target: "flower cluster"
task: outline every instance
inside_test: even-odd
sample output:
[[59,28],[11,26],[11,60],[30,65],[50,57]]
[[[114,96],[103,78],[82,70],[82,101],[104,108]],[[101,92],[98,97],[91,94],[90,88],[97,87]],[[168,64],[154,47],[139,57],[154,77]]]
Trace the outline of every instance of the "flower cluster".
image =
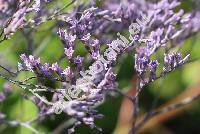
[[[105,91],[109,89],[116,89],[116,74],[112,71],[113,64],[122,53],[127,52],[123,50],[127,48],[125,40],[113,40],[108,46],[103,55],[107,57],[108,61],[101,59],[103,58],[100,54],[100,39],[92,37],[92,33],[100,33],[99,29],[95,30],[95,26],[100,22],[105,22],[107,27],[110,22],[96,17],[100,14],[104,17],[109,16],[113,18],[120,18],[120,25],[125,26],[126,21],[130,19],[133,21],[138,22],[138,18],[140,18],[140,14],[134,15],[134,8],[138,3],[132,3],[128,8],[128,12],[126,11],[124,6],[120,7],[117,12],[109,9],[105,10],[101,10],[94,7],[84,10],[80,17],[73,16],[69,19],[66,20],[67,28],[60,28],[58,33],[64,46],[64,53],[71,64],[75,66],[75,68],[68,66],[64,70],[55,62],[51,67],[49,63],[41,64],[39,59],[37,59],[33,56],[26,57],[25,55],[20,55],[23,63],[19,64],[20,70],[24,69],[34,72],[39,77],[44,77],[53,80],[60,80],[63,82],[68,82],[72,85],[81,89],[82,93],[77,100],[76,98],[64,104],[64,111],[68,114],[80,120],[89,125],[94,126],[94,118],[99,114],[94,114],[90,107],[103,101]],[[199,23],[196,23],[198,14],[184,14],[183,9],[175,13],[173,9],[179,5],[180,3],[176,1],[170,2],[163,0],[157,4],[147,3],[145,5],[137,6],[141,8],[141,13],[148,14],[149,20],[144,24],[142,24],[141,30],[135,33],[131,32],[130,34],[132,41],[139,43],[136,47],[135,62],[135,69],[140,78],[140,86],[142,87],[149,82],[155,80],[159,77],[156,72],[159,65],[160,64],[158,60],[151,60],[151,56],[161,47],[165,48],[170,40],[175,44],[179,43],[181,37],[185,38],[199,30]],[[165,74],[184,64],[188,60],[189,54],[183,59],[180,53],[174,52],[172,54],[164,53],[164,64],[163,71],[160,75]],[[90,55],[92,61],[95,61],[93,65],[89,67],[91,69],[86,71],[86,74],[83,73],[85,69],[83,65],[84,58],[79,55],[75,56],[74,54],[77,42],[77,40],[81,41]],[[98,73],[97,69],[102,67],[102,68]],[[144,6],[149,10],[143,10]],[[177,29],[176,25],[181,25]],[[129,27],[130,32],[133,27]]]
[[[200,24],[196,21],[199,12],[195,13],[188,13],[184,14],[184,12],[181,8],[177,13],[173,9],[180,5],[180,2],[174,1],[170,3],[168,0],[163,0],[158,3],[148,5],[151,7],[147,12],[147,14],[151,14],[150,17],[150,21],[144,26],[142,28],[139,34],[139,38],[144,39],[144,45],[137,47],[137,53],[135,56],[135,68],[139,75],[141,79],[141,84],[140,82],[141,87],[150,81],[154,80],[158,78],[167,72],[176,68],[184,63],[188,60],[189,55],[182,59],[181,55],[174,51],[170,57],[168,53],[163,54],[165,55],[164,61],[165,63],[164,67],[163,72],[156,77],[156,69],[158,68],[159,62],[156,60],[151,60],[151,56],[156,53],[157,49],[164,48],[167,52],[168,43],[172,41],[172,48],[183,42],[189,37],[193,34],[200,30],[199,28]],[[150,70],[150,74],[147,74],[148,70]]]
[[1,28],[4,24],[5,26],[5,24],[8,19],[8,17],[12,15],[17,7],[16,2],[15,0],[0,0],[0,26]]
[[10,87],[11,86],[7,83],[6,82],[3,86],[3,90],[4,91],[0,92],[0,103],[1,103],[6,100],[6,96],[11,92]]
[[75,39],[79,39],[85,46],[93,59],[97,59],[100,53],[99,40],[97,39],[92,38],[90,33],[90,29],[93,29],[94,26],[93,25],[96,17],[93,15],[97,12],[95,8],[91,8],[89,9],[84,11],[80,18],[81,19],[74,18],[70,19],[69,23],[68,21],[68,26],[67,30],[61,29],[58,32],[58,33],[64,44],[65,48],[65,53],[68,58],[71,59],[74,51],[75,45]]
[[[28,0],[5,0],[1,0],[0,3],[0,17],[1,15],[0,22],[0,26],[3,27],[4,31],[3,32],[5,36],[5,38],[8,38],[19,29],[22,28],[27,25],[33,27],[34,25],[38,25],[44,21],[42,18],[44,18],[44,16],[42,16],[45,9],[43,7],[44,4],[48,2],[48,0],[36,0],[32,1]],[[33,13],[37,14],[36,15],[31,17],[32,18],[28,18],[27,15]],[[46,12],[45,14],[48,15]]]

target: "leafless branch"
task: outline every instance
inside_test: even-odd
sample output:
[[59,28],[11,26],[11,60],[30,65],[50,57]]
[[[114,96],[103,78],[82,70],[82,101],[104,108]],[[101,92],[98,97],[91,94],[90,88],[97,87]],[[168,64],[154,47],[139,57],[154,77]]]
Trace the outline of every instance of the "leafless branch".
[[139,125],[136,126],[136,130],[139,130],[143,125],[144,127],[145,123],[154,117],[159,115],[162,114],[167,113],[173,110],[181,108],[186,105],[190,104],[195,101],[195,100],[200,99],[200,94],[198,94],[192,97],[189,97],[185,99],[178,103],[172,104],[161,109],[155,110],[157,111],[152,111],[152,112],[147,115],[149,116],[145,116],[143,120],[137,124]]
[[139,106],[139,94],[141,90],[140,86],[139,85],[139,80],[137,80],[136,85],[136,95],[132,97],[133,110],[132,121],[132,127],[129,133],[134,134],[136,133],[135,124],[136,126],[136,121],[138,116]]

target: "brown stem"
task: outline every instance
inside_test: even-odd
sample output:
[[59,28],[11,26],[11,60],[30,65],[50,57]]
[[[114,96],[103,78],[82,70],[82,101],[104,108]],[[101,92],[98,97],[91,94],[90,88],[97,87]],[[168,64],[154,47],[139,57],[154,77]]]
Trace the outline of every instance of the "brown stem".
[[136,132],[136,128],[135,130],[137,117],[138,116],[139,106],[139,94],[141,91],[139,84],[139,81],[135,82],[137,83],[136,88],[136,95],[132,97],[133,111],[133,117],[132,117],[133,119],[132,123],[132,127],[129,133],[131,134],[135,134]]
[[146,122],[153,118],[153,117],[157,116],[161,114],[167,113],[173,110],[178,109],[193,102],[194,101],[200,98],[200,94],[198,94],[193,97],[189,97],[185,99],[178,103],[172,104],[161,109],[154,111],[153,111],[146,116],[144,118],[141,122],[139,122],[135,129],[138,130],[144,126]]

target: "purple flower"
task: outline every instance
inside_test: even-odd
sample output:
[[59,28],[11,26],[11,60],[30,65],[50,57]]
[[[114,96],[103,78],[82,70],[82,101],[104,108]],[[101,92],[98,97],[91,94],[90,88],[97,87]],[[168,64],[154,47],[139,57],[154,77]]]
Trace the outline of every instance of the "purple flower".
[[65,35],[65,40],[66,40],[71,43],[75,41],[76,37],[76,35],[66,34]]
[[6,115],[1,112],[0,113],[0,120],[4,119],[6,116]]
[[104,56],[107,57],[108,60],[111,61],[115,61],[117,57],[117,52],[111,48],[110,48],[106,49],[106,51],[104,52]]
[[40,59],[38,58],[37,60],[34,56],[30,55],[28,58],[25,54],[22,54],[20,57],[23,62],[23,64],[19,63],[18,62],[18,66],[19,70],[26,70],[26,69],[30,71],[33,71],[36,67],[37,69],[37,67],[40,63]]
[[116,89],[117,86],[115,81],[116,79],[116,74],[114,74],[114,71],[113,73],[112,68],[109,68],[105,74],[103,79],[102,80],[98,85],[97,87],[99,87],[96,89],[101,89],[101,90],[97,92],[99,92],[103,90]]
[[4,83],[3,86],[3,91],[6,93],[11,93],[11,89],[9,88],[11,88],[9,84],[8,83]]
[[99,46],[100,48],[99,44],[99,40],[98,39],[94,39],[90,42],[91,46],[93,46],[95,50],[99,50]]
[[75,57],[73,62],[76,67],[77,72],[79,72],[83,70],[83,62],[84,58],[78,55],[79,56]]
[[64,48],[65,52],[64,51],[65,55],[69,58],[67,59],[71,59],[74,52],[73,48],[71,47],[70,46],[68,50],[68,48]]
[[89,32],[88,34],[84,35],[81,39],[83,41],[88,41],[89,40],[91,36]]
[[148,57],[142,57],[137,54],[135,54],[135,68],[139,75],[141,76],[145,74],[146,72],[147,67],[148,69],[148,65],[150,61]]
[[60,72],[61,68],[59,67],[57,61],[55,64],[54,62],[50,68],[51,70],[56,72]]
[[149,66],[150,72],[150,79],[155,80],[156,78],[156,70],[158,67],[159,63],[156,59],[155,61],[151,61],[148,66]]
[[[90,21],[91,19],[92,14],[94,13],[88,10],[86,10],[82,15],[80,19],[82,21]],[[92,10],[92,9],[91,8],[91,10]]]
[[50,68],[49,63],[46,63],[40,67],[41,71],[42,74],[47,77],[50,77],[52,74],[50,70]]
[[151,72],[155,72],[159,64],[157,60],[153,61],[151,61],[148,66],[149,66]]
[[71,44],[75,41],[76,37],[76,35],[72,35],[67,32],[67,30],[61,29],[59,29],[58,33],[61,39],[65,41],[70,44]]
[[170,71],[181,65],[182,65],[186,62],[188,61],[190,55],[189,54],[184,58],[182,58],[182,55],[180,53],[174,52],[170,55],[171,54],[166,54],[165,52],[164,57],[164,66],[163,71],[165,72]]
[[71,24],[70,30],[71,29],[76,28],[78,23],[79,22],[75,19],[68,22]]
[[35,66],[39,64],[40,64],[40,58],[36,59],[34,56],[30,55],[29,58],[29,62],[33,65],[31,66]]
[[79,24],[78,26],[78,30],[80,30],[80,34],[81,33],[87,29],[87,25],[85,24]]
[[35,0],[32,6],[33,10],[35,10],[37,12],[40,10],[41,0]]
[[82,63],[84,59],[84,58],[79,55],[74,59],[74,63],[77,64],[82,64]]
[[28,59],[25,54],[21,54],[20,57],[22,61],[24,61],[28,60]]
[[0,102],[3,102],[6,98],[3,92],[0,92]]
[[69,65],[62,73],[63,75],[68,76],[72,73],[71,72]]

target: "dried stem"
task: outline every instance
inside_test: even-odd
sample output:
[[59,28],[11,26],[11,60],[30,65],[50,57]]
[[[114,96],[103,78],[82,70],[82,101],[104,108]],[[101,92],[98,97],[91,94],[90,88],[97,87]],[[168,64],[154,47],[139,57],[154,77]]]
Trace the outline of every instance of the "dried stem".
[[118,89],[116,89],[112,91],[116,92],[121,95],[125,97],[131,101],[132,101],[132,97],[129,96],[124,93],[120,90]]
[[14,126],[13,127],[21,125],[22,126],[28,129],[34,133],[35,134],[39,134],[40,132],[36,130],[36,129],[29,125],[31,124],[28,122],[22,122],[14,120],[12,121],[3,120],[2,123],[6,124],[10,126]]
[[47,19],[47,20],[51,20],[55,18],[56,15],[60,15],[58,14],[60,13],[65,9],[73,4],[76,0],[72,0],[69,4],[65,5],[60,9],[53,14],[53,15],[48,18]]
[[16,76],[18,74],[15,72],[13,72],[6,68],[1,65],[0,64],[0,68],[4,69],[6,71],[12,76]]
[[189,97],[185,99],[178,103],[172,104],[161,109],[154,111],[150,112],[147,116],[145,116],[143,120],[137,124],[136,128],[136,132],[137,131],[145,125],[145,123],[154,117],[159,115],[162,114],[167,113],[173,110],[178,109],[193,102],[194,101],[200,98],[200,94],[198,94],[193,97]]
[[31,32],[33,31],[25,32],[25,30],[21,30],[21,32],[25,38],[26,39],[28,48],[28,52],[32,54],[33,50],[33,39],[31,35]]
[[132,123],[132,127],[129,133],[134,134],[136,133],[136,131],[135,127],[138,114],[139,108],[139,94],[141,91],[141,89],[139,85],[139,81],[135,82],[137,83],[136,88],[136,95],[132,97],[133,111],[133,115],[132,119],[133,117]]
[[67,128],[74,124],[76,121],[76,120],[72,118],[66,121],[67,122],[62,123],[56,128],[55,129],[52,133],[53,134],[58,134],[62,132],[62,130]]

